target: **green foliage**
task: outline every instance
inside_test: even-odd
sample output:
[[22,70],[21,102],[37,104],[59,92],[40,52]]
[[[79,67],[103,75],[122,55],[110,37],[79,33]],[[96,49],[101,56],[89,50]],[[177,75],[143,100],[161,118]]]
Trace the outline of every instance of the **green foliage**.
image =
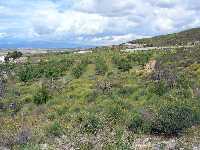
[[113,59],[113,62],[117,65],[118,69],[124,72],[129,71],[132,67],[132,65],[130,61],[126,58],[121,57],[117,56],[113,56],[112,61]]
[[157,37],[141,39],[130,42],[133,43],[145,43],[145,44],[158,47],[163,46],[170,46],[183,45],[187,45],[189,43],[194,43],[194,42],[199,40],[200,38],[200,30],[199,28],[196,28],[188,30],[178,33],[175,33],[166,35],[158,36]]
[[163,105],[156,111],[148,114],[148,113],[141,114],[141,113],[134,112],[130,121],[128,125],[128,129],[137,133],[150,133],[157,134],[172,135],[176,135],[183,131],[185,129],[190,127],[195,124],[197,119],[195,119],[196,113],[191,107],[182,105],[177,103],[169,104],[171,103],[167,103]]
[[56,119],[57,115],[57,113],[55,112],[51,112],[47,114],[47,118],[52,121],[52,120]]
[[[97,148],[94,144],[93,137],[98,137],[97,145],[101,144],[103,149],[132,149],[132,141],[137,140],[136,133],[139,137],[143,134],[148,134],[176,135],[192,126],[196,129],[200,122],[200,103],[199,99],[200,95],[200,70],[199,62],[200,53],[199,48],[195,48],[184,50],[176,50],[172,52],[164,51],[143,51],[131,53],[98,48],[100,50],[87,54],[76,54],[72,53],[68,54],[52,53],[31,55],[28,64],[0,64],[0,69],[9,74],[6,84],[5,94],[0,105],[0,118],[2,122],[2,127],[0,130],[0,145],[5,142],[8,136],[8,145],[14,141],[15,137],[11,138],[12,134],[17,132],[19,126],[27,125],[34,133],[29,142],[39,146],[42,143],[48,143],[48,149],[60,147],[54,139],[65,134],[60,140],[64,140],[65,136],[69,142],[73,144],[71,149],[82,148],[88,149]],[[143,66],[152,59],[156,59],[156,65],[153,72],[146,72]],[[16,102],[20,107],[14,115],[15,119],[10,116],[13,111],[9,106]],[[41,79],[45,80],[48,86],[42,85],[41,87],[37,86]],[[22,114],[28,114],[22,118],[26,121],[21,122]],[[28,84],[22,84],[22,82],[28,82]],[[12,129],[14,125],[17,129]],[[36,88],[37,92],[33,93]]]
[[161,81],[153,83],[153,87],[151,88],[151,92],[152,92],[160,96],[161,96],[163,95],[167,92],[168,88],[165,82],[164,81]]
[[86,67],[86,64],[82,63],[79,63],[81,64],[77,64],[74,68],[73,67],[71,72],[74,77],[78,79],[78,77],[79,79],[84,72]]
[[18,58],[22,57],[23,54],[21,52],[15,51],[13,52],[8,52],[8,53],[5,58],[5,61],[9,61],[9,59],[13,59],[14,60]]
[[143,119],[141,115],[137,113],[134,113],[134,114],[130,122],[129,127],[128,125],[129,130],[136,132],[137,132],[142,129],[143,123]]
[[144,66],[145,64],[149,62],[149,61],[152,56],[152,52],[151,51],[149,52],[135,52],[128,55],[127,58],[129,61],[130,62],[135,65],[140,65]]
[[64,72],[68,70],[73,64],[73,60],[67,59],[68,60],[63,59],[59,61],[53,60],[54,61],[44,62],[43,64],[43,62],[39,64],[40,65],[35,68],[36,69],[38,69],[38,71],[40,75],[39,75],[40,77],[43,76],[47,78],[53,78],[57,77],[62,76]]
[[95,101],[97,98],[99,94],[97,90],[93,90],[93,91],[89,93],[86,97],[86,100],[90,103],[91,102],[95,102]]
[[0,63],[0,73],[1,75],[4,71],[5,72],[9,73],[10,71],[15,69],[16,65],[12,63]]
[[20,146],[20,150],[40,150],[40,146],[39,145],[28,143],[30,144],[22,145]]
[[106,65],[106,61],[102,58],[98,57],[96,60],[96,74],[99,75],[105,75],[105,74],[108,70],[108,66]]
[[112,57],[112,62],[117,65],[118,64],[120,59],[122,58],[119,53],[114,53]]
[[46,129],[47,135],[52,136],[61,136],[63,134],[63,130],[59,122],[56,121],[54,122]]
[[87,55],[81,58],[81,63],[86,65],[91,64],[93,63],[90,57],[88,56],[90,55]]
[[46,86],[44,85],[42,85],[42,87],[38,89],[33,98],[33,102],[38,105],[43,104],[44,104],[50,99],[49,92]]
[[107,117],[110,122],[114,124],[122,122],[126,120],[126,116],[123,108],[119,105],[114,105],[114,104],[108,108]]
[[195,114],[191,108],[187,106],[175,104],[168,104],[163,106],[159,109],[152,126],[152,132],[160,134],[164,133],[165,134],[177,134],[181,132],[184,129],[191,127],[194,123],[194,116]]
[[121,88],[120,88],[118,92],[120,96],[125,97],[130,96],[133,92],[133,88],[129,86],[125,86]]
[[25,65],[24,66],[19,68],[18,76],[19,80],[23,82],[27,82],[31,80],[36,76],[36,72],[34,70],[32,65],[27,64]]
[[73,61],[71,60],[59,60],[61,61],[56,61],[42,62],[38,64],[26,64],[18,69],[18,77],[20,81],[25,82],[26,82],[41,78],[41,77],[52,78],[58,77],[63,75],[63,73],[73,65]]
[[65,115],[68,111],[69,108],[65,106],[62,107],[58,109],[57,110],[58,115],[60,116]]
[[84,119],[82,125],[81,130],[86,133],[93,134],[97,133],[103,126],[102,122],[97,117],[93,115],[90,115]]
[[151,122],[152,118],[151,114],[142,114],[137,112],[133,112],[135,113],[132,113],[131,118],[129,122],[128,127],[129,130],[134,132],[137,133],[149,133],[151,129],[151,124],[152,124]]
[[83,142],[85,143],[80,143],[78,147],[79,147],[80,150],[89,150],[94,149],[94,145],[90,142]]
[[[192,124],[199,125],[200,123],[200,109],[198,108],[193,110],[194,118],[194,123]],[[199,106],[198,105],[198,107],[199,107]]]

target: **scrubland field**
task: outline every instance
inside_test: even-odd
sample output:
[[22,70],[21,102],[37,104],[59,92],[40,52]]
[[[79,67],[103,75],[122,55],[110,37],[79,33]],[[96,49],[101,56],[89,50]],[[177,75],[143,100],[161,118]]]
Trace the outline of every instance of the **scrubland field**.
[[1,64],[0,97],[0,149],[33,150],[45,149],[56,150],[66,150],[75,149],[88,150],[92,149],[101,150],[125,150],[134,149],[139,150],[152,149],[156,150],[163,149],[200,149],[200,50],[199,46],[191,48],[179,48],[166,51],[156,50],[148,51],[126,52],[122,52],[116,49],[96,49],[92,52],[83,54],[65,53],[34,54],[28,57],[28,62],[19,64],[9,63]]

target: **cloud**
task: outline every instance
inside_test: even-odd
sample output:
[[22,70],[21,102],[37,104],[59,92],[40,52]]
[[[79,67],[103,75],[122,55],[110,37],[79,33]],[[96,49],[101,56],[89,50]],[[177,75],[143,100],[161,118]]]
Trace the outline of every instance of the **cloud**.
[[101,16],[97,14],[88,14],[81,12],[71,10],[63,11],[65,12],[60,12],[56,9],[52,9],[36,11],[31,20],[32,27],[37,36],[48,36],[67,37],[72,36],[89,35],[93,35],[101,33],[103,33],[108,22],[108,18]]
[[134,34],[128,34],[124,35],[120,35],[106,36],[102,36],[89,39],[91,40],[91,44],[94,43],[100,45],[108,45],[117,44],[129,41],[136,38],[143,38],[146,36],[142,36]]
[[79,3],[76,3],[74,6],[75,9],[81,11],[92,13],[97,13],[103,15],[112,17],[113,16],[123,16],[131,13],[136,7],[139,3],[138,3],[134,0],[124,0],[126,1],[112,0],[79,0]]
[[9,40],[9,43],[13,41],[17,42],[32,43],[32,42],[49,43],[57,45],[59,43],[68,45],[73,44],[80,46],[91,45],[101,45],[116,44],[138,38],[174,32],[194,27],[198,27],[200,22],[200,2],[196,0],[139,0],[122,0],[124,1],[116,0],[57,0],[8,0],[6,1],[0,1],[0,35],[1,41]]
[[5,33],[0,33],[0,38],[3,38],[7,36],[7,34]]

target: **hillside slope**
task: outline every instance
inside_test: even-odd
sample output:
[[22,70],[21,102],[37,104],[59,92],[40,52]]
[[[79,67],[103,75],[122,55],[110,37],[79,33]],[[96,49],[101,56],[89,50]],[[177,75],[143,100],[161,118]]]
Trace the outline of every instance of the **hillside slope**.
[[125,150],[140,149],[144,150],[157,149],[199,149],[200,143],[200,47],[179,48],[169,51],[161,51],[157,50],[147,51],[123,52],[111,49],[102,49],[87,53],[82,54],[76,53],[54,53],[31,55],[28,63],[22,64],[15,64],[11,63],[1,64],[2,76],[0,74],[0,87],[3,87],[0,102],[0,149],[28,150],[53,149],[63,150],[70,149],[90,150],[94,149],[103,150]]
[[200,28],[194,28],[192,29],[187,30],[177,33],[176,33],[165,35],[158,36],[151,38],[147,38],[135,40],[129,42],[129,43],[133,43],[146,44],[150,46],[157,46],[155,47],[162,46],[169,46],[182,45],[193,44],[198,41],[200,41]]

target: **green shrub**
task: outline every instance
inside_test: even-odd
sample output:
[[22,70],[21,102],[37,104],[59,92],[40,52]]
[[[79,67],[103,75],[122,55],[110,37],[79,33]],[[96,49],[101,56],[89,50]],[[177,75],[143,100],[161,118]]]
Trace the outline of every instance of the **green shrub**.
[[190,88],[192,83],[191,82],[190,76],[189,78],[188,75],[187,75],[183,73],[182,73],[178,75],[177,80],[177,88],[182,89],[180,88],[185,89],[189,89]]
[[35,144],[29,143],[28,144],[22,145],[20,145],[19,149],[22,150],[40,150],[40,148],[39,144]]
[[44,104],[50,99],[49,92],[46,86],[42,85],[42,87],[38,89],[33,98],[33,102],[38,105],[43,104]]
[[143,123],[143,121],[142,116],[137,113],[135,113],[132,118],[129,125],[128,126],[129,130],[136,132],[137,131],[141,130]]
[[55,112],[50,112],[47,114],[47,118],[50,120],[52,120],[56,119],[57,115],[57,113]]
[[97,117],[93,115],[89,115],[89,116],[84,119],[86,120],[83,120],[82,126],[81,128],[83,132],[87,133],[94,134],[98,132],[98,130],[102,128],[102,124],[100,120],[99,121],[99,117],[98,119]]
[[78,148],[76,149],[85,150],[90,150],[94,149],[94,144],[90,142],[83,142],[85,143],[80,143],[78,144]]
[[114,134],[114,138],[115,142],[111,144],[113,145],[111,147],[111,145],[108,147],[106,148],[110,149],[125,150],[131,150],[131,146],[127,139],[126,140],[125,133],[126,135],[125,130],[123,127],[116,127],[113,132],[116,134]]
[[131,63],[127,58],[120,55],[121,54],[116,54],[112,57],[112,61],[117,67],[117,68],[124,72],[126,71],[130,71],[128,70],[132,68],[132,64]]
[[161,133],[168,134],[176,134],[180,133],[183,129],[191,127],[194,123],[194,113],[190,107],[182,105],[178,105],[174,104],[175,105],[169,104],[167,105],[165,105],[160,108],[153,122],[152,128],[152,132],[154,133],[163,134]]
[[63,134],[63,130],[59,122],[55,121],[56,122],[52,122],[54,123],[52,124],[48,127],[46,131],[47,133],[47,135],[54,136],[61,136]]
[[144,66],[145,64],[149,62],[150,58],[152,57],[152,53],[150,52],[134,52],[136,53],[132,53],[127,56],[128,59],[132,64],[136,64]]
[[19,68],[18,75],[19,80],[23,82],[27,82],[33,79],[34,79],[35,75],[34,69],[32,65],[28,64],[24,65],[23,67]]
[[70,109],[66,106],[62,106],[64,107],[60,107],[56,109],[57,112],[59,116],[65,115],[68,111]]
[[53,60],[55,61],[51,61],[40,65],[39,68],[40,66],[43,71],[44,69],[44,75],[46,78],[50,78],[55,77],[62,76],[64,72],[70,68],[73,64],[73,61],[72,60],[68,60],[62,59],[64,60],[57,61]]
[[113,103],[113,105],[109,107],[107,114],[107,118],[109,122],[110,120],[110,122],[115,124],[118,123],[122,122],[126,120],[126,115],[123,109],[120,105],[114,105]]
[[129,71],[132,67],[132,66],[129,60],[125,58],[120,59],[117,63],[117,65],[118,69],[124,72]]
[[8,59],[13,59],[14,60],[18,58],[22,57],[23,53],[22,55],[22,52],[15,51],[13,52],[8,52],[7,56],[6,54],[5,60],[6,62],[10,60]]
[[87,103],[88,102],[91,103],[89,102],[94,102],[97,98],[99,94],[97,90],[93,90],[92,92],[87,95],[86,96]]
[[136,133],[141,133],[139,132],[145,133],[149,133],[151,128],[151,118],[145,117],[145,115],[143,115],[137,112],[133,112],[135,113],[133,114],[131,119],[128,125],[128,129],[131,131],[135,132]]
[[112,63],[117,65],[121,59],[122,58],[119,53],[115,53],[112,57]]
[[80,76],[84,73],[86,66],[86,65],[81,63],[81,64],[76,65],[72,70],[72,72],[71,72],[74,77],[78,79],[78,78],[82,77]]
[[81,58],[81,63],[86,65],[91,64],[92,64],[92,61],[88,55]]
[[103,59],[99,57],[99,58],[96,59],[96,74],[99,75],[105,75],[105,74],[108,70],[108,66],[106,64],[105,60],[103,60]]
[[64,72],[72,66],[73,62],[72,60],[63,60],[57,61],[53,60],[53,61],[46,62],[42,62],[38,64],[26,64],[18,69],[18,77],[20,81],[25,82],[26,82],[43,77],[49,78],[53,78],[57,77],[62,76]]
[[[200,124],[200,109],[199,110],[200,106],[198,106],[196,110],[194,110],[194,121],[195,121],[194,124]],[[200,104],[199,104],[200,105]]]
[[29,103],[33,101],[32,96],[33,95],[25,95],[27,96],[23,97],[22,101],[26,103]]
[[118,92],[120,96],[125,97],[131,95],[133,92],[133,88],[128,86],[123,86],[125,87],[120,88]]
[[156,94],[157,95],[161,96],[165,94],[169,89],[168,86],[167,86],[165,81],[158,81],[160,82],[155,82],[154,81],[153,86],[150,90],[151,92]]

